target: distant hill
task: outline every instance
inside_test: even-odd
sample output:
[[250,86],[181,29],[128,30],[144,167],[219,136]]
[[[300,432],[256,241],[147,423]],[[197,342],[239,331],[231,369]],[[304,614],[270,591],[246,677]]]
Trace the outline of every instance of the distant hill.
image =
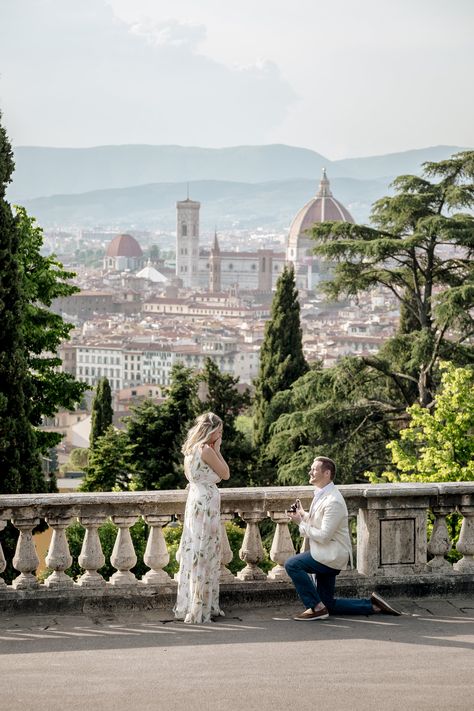
[[16,166],[13,183],[9,193],[11,199],[21,200],[57,194],[82,193],[87,191],[134,186],[152,183],[210,180],[246,182],[261,182],[273,180],[289,180],[299,178],[317,178],[330,161],[311,150],[280,145],[256,146],[244,146],[218,149],[172,146],[125,145],[75,149],[67,148],[18,147],[14,150]]
[[403,174],[415,174],[419,172],[422,164],[427,161],[439,161],[449,158],[452,154],[466,149],[454,146],[437,146],[384,155],[335,161],[330,165],[333,176],[341,175],[359,178],[380,178],[386,176],[397,176]]
[[[74,226],[120,225],[124,227],[171,230],[175,229],[175,202],[186,197],[188,185],[182,182],[173,183],[168,182],[123,188],[93,191],[74,195],[58,195],[22,201],[29,213],[35,216],[43,227]],[[264,227],[271,228],[287,228],[298,209],[306,203],[316,192],[318,181],[305,179],[252,183],[206,180],[189,182],[189,196],[201,202],[201,225],[203,230],[212,230],[216,224],[219,229]],[[387,181],[337,178],[330,181],[335,196],[346,205],[358,222],[367,222],[371,203],[388,192]]]
[[160,183],[213,180],[243,183],[258,183],[304,179],[318,180],[322,169],[326,167],[330,178],[347,177],[375,180],[391,178],[404,172],[418,172],[423,161],[442,159],[461,149],[453,146],[440,146],[380,156],[333,161],[311,150],[283,145],[243,146],[218,149],[176,146],[123,145],[86,148],[55,148],[22,146],[14,148],[16,168],[8,194],[12,201],[22,202],[34,198],[62,194],[79,194],[91,191]]

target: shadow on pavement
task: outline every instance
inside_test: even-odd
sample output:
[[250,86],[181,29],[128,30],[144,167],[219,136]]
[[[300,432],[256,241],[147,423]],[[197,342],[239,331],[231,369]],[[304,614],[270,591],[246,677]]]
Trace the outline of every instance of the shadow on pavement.
[[145,648],[215,645],[247,645],[264,643],[313,642],[318,643],[355,640],[378,641],[452,649],[474,650],[474,603],[465,602],[457,607],[446,601],[421,601],[417,603],[409,600],[407,613],[398,618],[385,615],[342,617],[335,616],[323,621],[295,622],[291,616],[300,609],[254,610],[250,609],[229,611],[228,616],[208,625],[187,625],[169,618],[160,619],[156,613],[131,613],[127,615],[98,617],[76,616],[61,617],[45,616],[12,617],[2,620],[0,626],[0,654],[33,654],[76,651],[122,650]]

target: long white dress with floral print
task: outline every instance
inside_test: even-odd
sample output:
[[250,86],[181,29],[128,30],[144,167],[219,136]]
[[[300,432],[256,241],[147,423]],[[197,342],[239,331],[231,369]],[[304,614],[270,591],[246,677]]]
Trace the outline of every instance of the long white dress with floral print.
[[219,580],[221,551],[220,538],[220,494],[216,484],[221,478],[202,460],[200,449],[196,448],[192,454],[185,456],[184,464],[185,474],[190,483],[185,511],[183,531],[178,551],[176,556],[180,566],[176,577],[178,582],[177,600],[174,609],[175,617],[187,623],[205,623],[210,621],[212,616],[223,615],[219,607]]

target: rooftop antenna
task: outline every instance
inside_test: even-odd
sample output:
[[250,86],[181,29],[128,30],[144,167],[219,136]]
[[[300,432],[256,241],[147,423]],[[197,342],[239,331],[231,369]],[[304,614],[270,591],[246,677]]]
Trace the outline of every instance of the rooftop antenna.
[[187,182],[187,200],[189,200],[189,182]]

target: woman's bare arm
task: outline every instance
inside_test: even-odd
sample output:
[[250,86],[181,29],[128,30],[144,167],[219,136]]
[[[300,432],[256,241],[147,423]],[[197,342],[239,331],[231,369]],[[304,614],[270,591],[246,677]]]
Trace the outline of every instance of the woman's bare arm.
[[223,480],[228,480],[230,477],[230,470],[221,453],[219,447],[214,448],[206,444],[202,447],[201,456],[202,460]]

